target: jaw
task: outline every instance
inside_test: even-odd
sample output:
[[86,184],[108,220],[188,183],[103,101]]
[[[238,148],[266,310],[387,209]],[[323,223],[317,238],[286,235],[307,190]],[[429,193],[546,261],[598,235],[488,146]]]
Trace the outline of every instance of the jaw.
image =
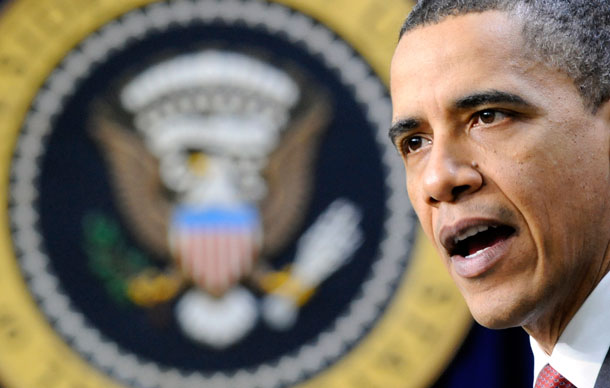
[[475,320],[483,326],[492,329],[502,329],[521,326],[530,321],[540,313],[536,310],[541,306],[531,294],[515,293],[510,285],[504,284],[484,288],[483,281],[477,280],[477,284],[474,288],[472,284],[464,285],[462,281],[457,283]]
[[[581,272],[574,272],[574,268],[566,268],[550,273],[544,268],[544,264],[528,268],[507,266],[503,264],[483,276],[475,279],[469,279],[458,276],[450,269],[451,274],[462,294],[475,320],[482,325],[491,329],[501,329],[521,326],[544,347],[544,343],[551,347],[555,343],[569,322],[597,283],[585,276],[587,272],[583,267]],[[523,258],[524,263],[537,260],[536,256],[528,259]],[[565,287],[569,283],[574,287]]]

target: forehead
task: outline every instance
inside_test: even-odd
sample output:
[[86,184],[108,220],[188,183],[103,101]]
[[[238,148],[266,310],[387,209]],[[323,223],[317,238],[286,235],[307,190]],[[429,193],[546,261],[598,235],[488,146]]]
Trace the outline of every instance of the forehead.
[[528,58],[521,33],[521,24],[511,19],[508,14],[498,11],[486,11],[486,12],[447,17],[439,23],[416,28],[408,32],[401,38],[392,60],[391,77],[391,86],[395,109],[407,108],[414,109],[420,102],[435,101],[440,107],[445,101],[471,92],[475,89],[493,89],[508,90],[516,88],[524,77],[535,78],[544,78],[538,66]]

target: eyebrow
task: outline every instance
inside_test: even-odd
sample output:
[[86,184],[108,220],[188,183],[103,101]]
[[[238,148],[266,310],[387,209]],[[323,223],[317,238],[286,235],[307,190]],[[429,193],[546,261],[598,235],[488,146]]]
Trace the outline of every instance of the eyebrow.
[[477,92],[457,99],[453,104],[456,109],[460,110],[471,109],[490,104],[506,103],[508,104],[531,108],[534,106],[525,100],[525,99],[515,94],[498,90],[488,90],[490,91]]
[[[465,110],[474,109],[485,105],[494,104],[508,104],[529,109],[533,109],[534,105],[530,103],[520,96],[515,94],[498,90],[488,90],[467,95],[454,101],[453,105],[456,110]],[[421,120],[416,118],[405,118],[397,121],[390,127],[388,134],[391,141],[395,145],[395,139],[404,133],[419,128],[421,124]]]
[[421,124],[421,121],[415,118],[404,118],[406,119],[401,119],[394,123],[393,123],[388,132],[389,137],[392,143],[395,144],[395,139],[404,133],[418,128]]

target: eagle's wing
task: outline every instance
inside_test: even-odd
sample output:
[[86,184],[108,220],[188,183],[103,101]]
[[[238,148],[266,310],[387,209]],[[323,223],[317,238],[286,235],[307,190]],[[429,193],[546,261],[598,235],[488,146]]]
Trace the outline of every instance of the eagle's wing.
[[159,174],[158,161],[146,148],[141,139],[133,132],[123,127],[117,122],[111,120],[102,113],[98,112],[91,123],[92,135],[102,150],[108,165],[118,205],[130,225],[135,236],[143,245],[148,247],[160,257],[170,257],[167,235],[171,204],[164,194],[164,189]]
[[321,93],[316,96],[316,100],[308,104],[309,106],[290,123],[281,141],[280,145],[271,156],[265,171],[268,187],[268,194],[261,206],[264,235],[263,257],[269,257],[284,247],[301,225],[310,199],[314,168],[313,162],[317,154],[319,140],[330,119],[329,99]]

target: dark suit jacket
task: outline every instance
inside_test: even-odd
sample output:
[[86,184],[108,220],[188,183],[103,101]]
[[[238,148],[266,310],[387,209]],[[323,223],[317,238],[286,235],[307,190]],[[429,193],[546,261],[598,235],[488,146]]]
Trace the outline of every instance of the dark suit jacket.
[[610,349],[606,355],[606,356],[599,373],[595,384],[594,388],[610,388]]

